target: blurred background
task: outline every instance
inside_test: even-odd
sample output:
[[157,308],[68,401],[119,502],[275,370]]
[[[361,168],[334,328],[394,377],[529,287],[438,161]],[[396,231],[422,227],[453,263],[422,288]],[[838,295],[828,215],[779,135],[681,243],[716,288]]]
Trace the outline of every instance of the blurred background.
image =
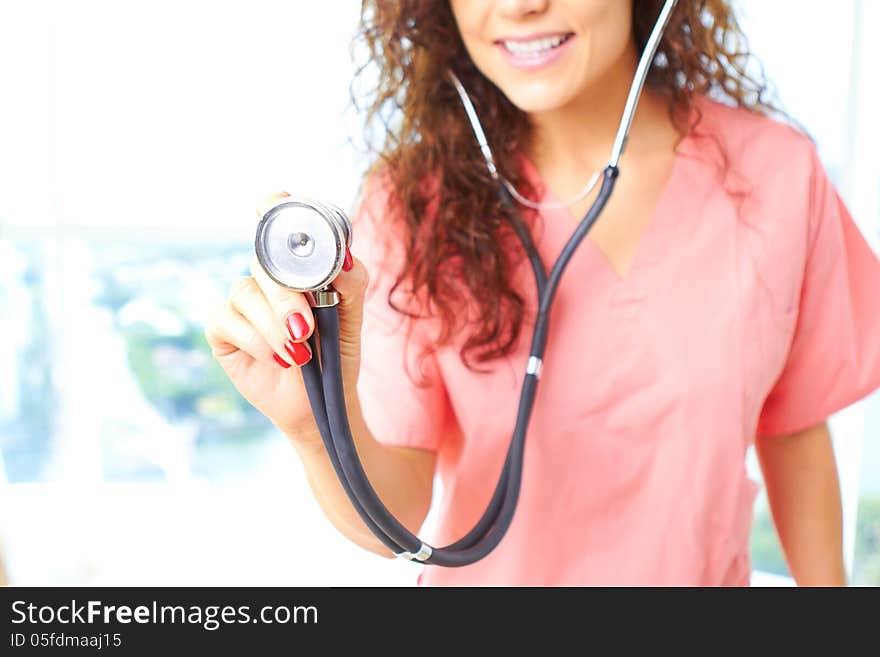
[[[224,298],[231,280],[248,270],[256,200],[278,189],[325,198],[350,208],[365,166],[360,119],[348,104],[353,68],[349,45],[357,23],[359,1],[316,3],[257,0],[248,3],[82,0],[75,2],[0,2],[0,335],[0,553],[9,582],[24,585],[414,585],[419,567],[365,553],[338,534],[314,502],[295,452],[269,422],[240,398],[214,363],[202,336],[202,318]],[[880,253],[880,91],[875,79],[880,43],[867,29],[880,23],[880,1],[746,0],[738,2],[746,32],[784,106],[816,139],[825,163],[867,239]],[[880,395],[876,394],[834,416],[831,423],[844,495],[846,561],[853,584],[880,585]],[[763,495],[756,502],[752,540],[753,584],[791,584]],[[761,480],[753,453],[748,460],[753,479]]]

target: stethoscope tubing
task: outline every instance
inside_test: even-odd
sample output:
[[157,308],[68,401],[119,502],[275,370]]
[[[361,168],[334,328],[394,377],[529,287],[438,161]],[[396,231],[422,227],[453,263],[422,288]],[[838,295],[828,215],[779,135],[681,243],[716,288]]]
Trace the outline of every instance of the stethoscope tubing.
[[[388,536],[366,511],[354,491],[342,466],[332,435],[325,401],[322,369],[318,359],[317,330],[308,339],[314,358],[302,367],[302,373],[310,403],[324,446],[336,475],[353,507],[369,529],[384,545],[395,553],[405,552],[402,546]],[[500,478],[486,511],[469,533],[448,547],[451,551],[471,547],[481,539],[496,519],[503,500],[509,475],[513,444],[511,443]],[[516,212],[516,208],[506,189],[500,188],[499,192],[503,204],[510,213],[510,220],[517,235],[524,246],[533,270],[539,296],[545,287],[547,274],[530,234]],[[315,308],[316,325],[323,326],[334,323],[332,319],[323,318],[328,309]],[[319,329],[325,336],[332,328]]]
[[[348,481],[333,440],[323,389],[324,385],[321,367],[318,361],[317,330],[307,340],[314,356],[301,369],[306,390],[316,423],[325,449],[335,473],[354,508],[370,530],[383,544],[394,552],[400,552],[400,546],[388,537],[382,528],[373,521],[361,504]],[[317,325],[320,308],[313,308]],[[321,320],[321,324],[325,324],[327,320]]]
[[[393,516],[373,489],[358,457],[347,414],[339,348],[339,319],[337,306],[313,308],[320,347],[320,359],[315,357],[302,367],[305,386],[322,439],[334,469],[350,501],[367,526],[387,548],[399,555],[422,555],[417,560],[430,565],[457,567],[468,565],[482,559],[500,543],[512,521],[520,493],[526,436],[534,405],[540,370],[527,371],[522,384],[515,426],[502,471],[492,497],[482,517],[466,535],[454,543],[444,547],[428,547]],[[514,229],[529,256],[535,278],[539,301],[539,309],[532,335],[530,358],[543,360],[553,296],[566,266],[583,238],[599,216],[614,188],[618,170],[609,166],[604,172],[598,196],[566,244],[548,276],[542,260],[511,202],[506,202]],[[313,334],[310,344],[316,354]]]
[[492,178],[498,185],[498,193],[516,234],[527,252],[534,275],[539,303],[530,348],[530,355],[522,385],[514,429],[499,479],[485,512],[465,536],[446,547],[433,547],[424,543],[393,516],[372,487],[360,461],[348,419],[339,346],[339,318],[337,305],[313,306],[316,330],[308,340],[314,357],[301,368],[308,397],[322,440],[333,468],[349,500],[370,531],[394,554],[430,565],[457,567],[469,565],[485,557],[500,543],[511,525],[521,489],[526,435],[533,410],[547,339],[552,302],[566,267],[580,244],[602,212],[615,187],[619,174],[618,164],[650,64],[677,0],[666,0],[648,40],[631,87],[608,165],[604,169],[598,195],[568,240],[548,274],[529,233],[497,169],[487,140],[467,94],[457,77],[450,72],[450,77],[460,96]]

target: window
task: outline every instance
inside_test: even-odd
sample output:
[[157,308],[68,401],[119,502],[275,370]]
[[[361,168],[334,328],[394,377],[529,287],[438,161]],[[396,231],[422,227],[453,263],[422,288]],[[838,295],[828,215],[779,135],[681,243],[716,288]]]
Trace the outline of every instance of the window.
[[0,197],[0,461],[2,477],[0,541],[12,580],[32,584],[414,584],[417,568],[357,551],[327,522],[311,495],[295,453],[268,421],[237,394],[208,352],[202,334],[203,318],[224,299],[232,279],[248,271],[257,199],[280,189],[334,199],[342,206],[353,202],[363,164],[346,140],[355,134],[355,117],[347,110],[351,67],[348,42],[356,24],[358,5],[259,1],[247,6],[164,2],[115,3],[110,0],[89,0],[75,4],[40,1],[17,6],[15,20],[0,21],[0,81],[19,92],[0,109],[0,170],[6,183]]

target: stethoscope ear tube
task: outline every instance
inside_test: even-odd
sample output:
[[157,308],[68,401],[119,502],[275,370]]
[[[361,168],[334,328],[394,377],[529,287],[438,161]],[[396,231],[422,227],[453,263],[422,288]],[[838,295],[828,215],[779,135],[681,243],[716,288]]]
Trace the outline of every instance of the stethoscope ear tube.
[[[428,546],[399,522],[381,501],[370,482],[359,458],[349,424],[345,400],[339,343],[339,318],[337,306],[313,307],[320,348],[320,360],[316,356],[302,368],[305,386],[322,439],[334,469],[350,501],[369,529],[395,554],[428,564],[450,567],[466,566],[487,556],[501,541],[512,523],[521,487],[525,440],[537,390],[540,369],[528,368],[524,377],[514,431],[499,480],[487,509],[471,531],[451,545],[439,548]],[[598,217],[611,194],[618,172],[610,167],[606,170],[598,197],[565,247],[549,278],[529,235],[511,206],[511,220],[530,257],[541,302],[532,340],[531,361],[542,361],[551,303],[545,299],[552,297],[567,263],[580,241]],[[313,353],[317,353],[314,335],[310,339]]]

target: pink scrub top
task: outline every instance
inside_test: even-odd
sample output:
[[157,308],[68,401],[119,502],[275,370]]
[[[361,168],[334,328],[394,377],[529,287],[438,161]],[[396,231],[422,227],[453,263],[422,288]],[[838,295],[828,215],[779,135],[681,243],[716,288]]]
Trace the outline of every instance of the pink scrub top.
[[[811,140],[780,122],[701,97],[702,123],[681,142],[673,170],[627,274],[622,279],[590,238],[584,240],[563,275],[552,312],[544,364],[526,443],[521,494],[511,527],[499,546],[483,560],[462,568],[421,567],[421,585],[749,585],[750,574],[749,536],[757,484],[747,476],[744,455],[756,436],[788,435],[816,424],[880,386],[880,263],[854,222],[829,179]],[[526,259],[513,274],[528,307],[519,346],[488,374],[469,371],[458,357],[463,335],[421,362],[431,384],[417,387],[409,377],[422,346],[435,344],[439,325],[430,320],[412,321],[408,346],[404,320],[385,301],[404,252],[385,206],[389,186],[368,181],[354,224],[353,253],[367,265],[372,277],[365,307],[359,393],[366,422],[380,443],[435,451],[442,495],[434,503],[437,525],[421,539],[440,547],[460,539],[482,515],[495,488],[512,434],[537,303],[534,280]],[[576,223],[566,209],[544,211],[534,239],[549,271]],[[543,190],[534,167],[528,166],[532,181]],[[730,160],[726,173],[719,144]],[[379,234],[392,241],[382,248]]]

